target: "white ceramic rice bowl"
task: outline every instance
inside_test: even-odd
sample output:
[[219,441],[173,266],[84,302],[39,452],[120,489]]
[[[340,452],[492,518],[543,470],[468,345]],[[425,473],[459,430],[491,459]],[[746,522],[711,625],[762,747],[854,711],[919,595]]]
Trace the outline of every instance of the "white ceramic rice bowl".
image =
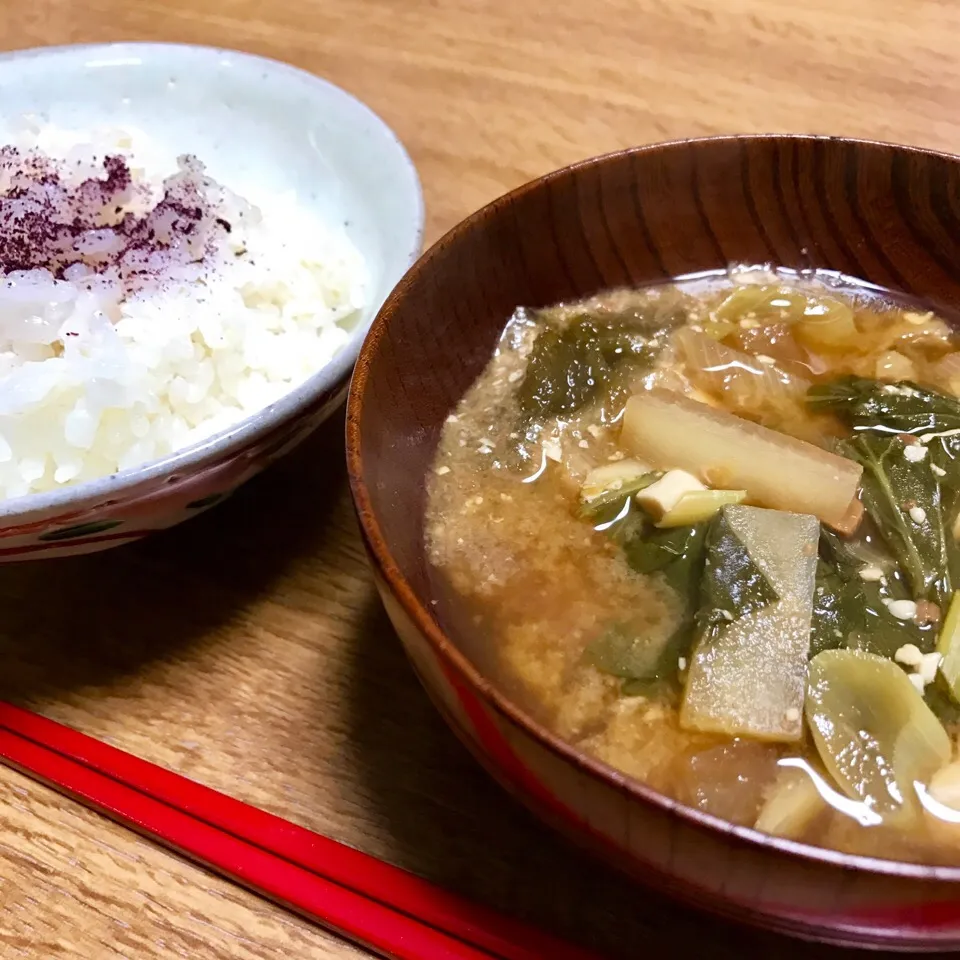
[[38,113],[52,124],[72,129],[105,126],[142,128],[175,154],[196,153],[214,179],[242,194],[246,183],[271,192],[296,191],[299,201],[325,224],[340,225],[365,261],[369,276],[368,299],[344,346],[326,366],[275,403],[209,439],[159,460],[96,480],[0,502],[0,562],[91,552],[131,541],[176,524],[225,498],[237,487],[302,440],[341,404],[360,345],[383,300],[420,252],[423,220],[421,187],[412,162],[392,131],[362,103],[318,77],[281,63],[233,51],[173,44],[128,43],[45,48],[0,55],[0,85],[5,119]]

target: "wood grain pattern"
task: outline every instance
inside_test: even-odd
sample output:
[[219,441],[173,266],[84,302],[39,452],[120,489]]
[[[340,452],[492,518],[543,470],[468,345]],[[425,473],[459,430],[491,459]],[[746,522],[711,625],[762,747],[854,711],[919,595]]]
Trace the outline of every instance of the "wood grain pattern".
[[3,870],[0,885],[0,953],[3,957],[86,958],[223,956],[248,959],[306,956],[322,958],[359,957],[362,953],[226,882],[192,870],[185,874],[181,863],[135,835],[17,775],[5,771],[3,782],[3,837],[0,848]]
[[[0,650],[3,693],[40,705],[49,714],[229,792],[620,956],[668,949],[721,960],[742,956],[831,957],[835,952],[728,929],[641,893],[571,852],[500,794],[449,735],[413,678],[374,595],[343,485],[341,423],[335,420],[303,450],[214,512],[156,540],[101,557],[0,570]],[[48,43],[144,39],[222,44],[287,60],[328,77],[369,102],[406,141],[425,183],[429,242],[472,210],[513,186],[568,162],[637,143],[704,133],[790,130],[876,137],[948,149],[960,145],[960,58],[955,51],[960,9],[948,0],[728,0],[597,0],[589,4],[535,0],[514,4],[450,0],[204,0],[38,0],[25,4],[0,2],[0,45],[12,48]],[[356,952],[5,771],[0,774],[0,956],[151,957],[352,957]]]

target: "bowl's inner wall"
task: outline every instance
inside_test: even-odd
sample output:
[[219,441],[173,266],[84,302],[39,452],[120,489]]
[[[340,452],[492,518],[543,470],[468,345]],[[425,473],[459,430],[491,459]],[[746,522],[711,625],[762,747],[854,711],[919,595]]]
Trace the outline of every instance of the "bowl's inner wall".
[[874,144],[811,138],[755,137],[687,142],[625,153],[569,169],[501,199],[456,228],[427,253],[392,294],[381,313],[379,335],[361,360],[360,459],[374,517],[395,563],[421,600],[430,598],[423,546],[424,483],[444,420],[487,363],[505,321],[518,304],[540,306],[625,284],[643,284],[739,262],[834,270],[917,297],[955,320],[960,319],[960,161],[936,154]]

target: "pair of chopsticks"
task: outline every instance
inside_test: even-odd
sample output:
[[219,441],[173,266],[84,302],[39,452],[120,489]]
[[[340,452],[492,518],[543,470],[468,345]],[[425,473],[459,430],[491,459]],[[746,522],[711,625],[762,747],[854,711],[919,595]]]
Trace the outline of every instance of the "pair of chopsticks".
[[536,929],[454,895],[406,871],[254,807],[27,710],[0,701],[0,762],[21,772],[259,894],[390,960],[596,960],[595,956]]

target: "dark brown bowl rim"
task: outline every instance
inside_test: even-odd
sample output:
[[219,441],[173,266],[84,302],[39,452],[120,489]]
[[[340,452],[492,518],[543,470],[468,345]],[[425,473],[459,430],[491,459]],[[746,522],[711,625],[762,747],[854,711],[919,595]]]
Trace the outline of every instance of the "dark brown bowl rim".
[[360,442],[360,423],[370,363],[388,323],[406,297],[408,288],[421,274],[428,272],[437,253],[473,230],[479,229],[503,207],[531,192],[538,191],[582,168],[601,166],[617,158],[695,147],[708,150],[720,143],[832,142],[932,156],[960,163],[960,155],[882,141],[826,135],[794,134],[734,134],[670,140],[607,153],[554,170],[526,183],[488,203],[451,228],[418,259],[392,291],[378,313],[362,345],[351,380],[347,402],[345,435],[348,478],[362,533],[370,555],[394,596],[436,653],[459,672],[482,699],[552,753],[631,798],[656,807],[696,827],[720,833],[754,847],[760,847],[795,858],[841,868],[917,880],[960,882],[960,867],[943,867],[848,854],[781,838],[736,825],[673,800],[603,762],[586,755],[532,719],[482,675],[435,622],[397,566],[374,515],[364,479]]

